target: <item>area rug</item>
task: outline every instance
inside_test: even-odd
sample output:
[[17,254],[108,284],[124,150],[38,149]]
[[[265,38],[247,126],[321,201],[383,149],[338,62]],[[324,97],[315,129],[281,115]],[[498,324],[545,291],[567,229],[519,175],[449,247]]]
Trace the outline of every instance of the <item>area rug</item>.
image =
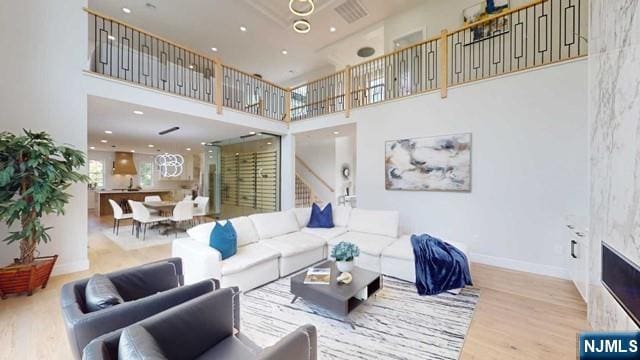
[[241,295],[241,332],[262,347],[269,346],[301,325],[308,323],[316,326],[318,333],[318,347],[319,359],[420,359],[458,359],[481,291],[470,286],[457,295],[447,293],[434,296],[418,296],[414,284],[385,277],[383,289],[352,312],[346,320],[300,299],[291,305],[290,280],[285,278]]
[[126,251],[166,244],[170,243],[177,238],[184,238],[189,236],[184,232],[178,232],[177,237],[175,233],[171,232],[167,235],[160,234],[157,229],[148,229],[144,241],[141,233],[139,239],[131,234],[131,226],[121,226],[118,235],[114,234],[111,229],[104,229],[101,233],[117,244],[121,248]]

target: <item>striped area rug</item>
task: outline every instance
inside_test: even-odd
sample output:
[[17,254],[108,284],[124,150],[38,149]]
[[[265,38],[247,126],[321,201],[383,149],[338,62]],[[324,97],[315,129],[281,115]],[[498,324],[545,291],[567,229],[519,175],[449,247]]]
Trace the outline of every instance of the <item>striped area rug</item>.
[[360,359],[364,360],[381,359],[458,359],[479,297],[479,289],[466,287],[459,295],[445,294],[434,296],[418,296],[414,284],[384,277],[384,288],[353,311],[349,316],[349,322],[301,299],[290,305],[293,296],[289,293],[290,279],[285,278],[243,294],[241,298],[241,332],[262,347],[269,346],[299,326],[308,323],[315,325],[318,331],[319,359]]

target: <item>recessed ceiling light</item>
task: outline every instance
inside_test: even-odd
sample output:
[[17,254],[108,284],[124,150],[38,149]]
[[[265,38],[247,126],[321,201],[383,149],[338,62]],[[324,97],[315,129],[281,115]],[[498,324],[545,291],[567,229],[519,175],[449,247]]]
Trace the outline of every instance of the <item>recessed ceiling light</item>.
[[110,134],[114,133],[110,130],[105,130],[105,132],[104,130],[105,134]]
[[206,145],[206,142],[201,142],[201,145]]
[[135,149],[134,151],[132,148],[131,153],[135,153]]
[[267,142],[267,145],[272,145],[272,142]]
[[217,47],[213,47],[210,49],[214,52],[217,52],[218,51]]
[[288,53],[289,52],[285,49],[281,50],[281,52],[283,55],[287,55]]
[[131,10],[129,8],[125,7],[123,7],[122,10],[124,13],[129,14],[131,13]]
[[194,65],[189,65],[189,68],[192,69],[194,68]]
[[152,144],[146,145],[150,148],[153,148],[155,146]]
[[109,142],[105,139],[99,141],[102,143],[107,143]]
[[240,30],[243,32],[246,32],[247,30],[248,29],[244,26],[240,26]]
[[95,147],[94,146],[90,146],[89,149],[94,150],[95,150]]
[[207,152],[211,153],[214,151],[210,150]]
[[253,131],[252,131],[248,133],[250,134],[248,135],[254,135],[257,133]]
[[238,154],[240,153],[235,153],[236,156],[240,155]]
[[140,115],[144,115],[144,112],[139,110],[135,110],[134,109],[133,114]]
[[329,31],[330,29],[330,32],[335,32],[337,29],[334,27],[330,27]]
[[339,131],[334,131],[333,133],[334,135],[338,135],[339,133]]
[[116,39],[113,35],[109,35],[108,38],[109,40],[114,41]]
[[191,151],[191,148],[186,148],[186,151]]

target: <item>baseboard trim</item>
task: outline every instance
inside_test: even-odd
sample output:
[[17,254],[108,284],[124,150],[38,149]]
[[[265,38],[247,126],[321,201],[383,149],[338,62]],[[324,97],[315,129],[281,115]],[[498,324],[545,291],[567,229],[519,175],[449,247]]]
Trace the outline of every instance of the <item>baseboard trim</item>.
[[526,272],[558,278],[570,280],[570,276],[567,269],[555,266],[538,264],[517,260],[475,253],[470,253],[471,261],[487,265],[505,268],[513,270]]
[[56,264],[52,272],[51,276],[55,276],[60,275],[76,272],[83,271],[89,269],[89,259],[72,262],[66,263],[60,263]]

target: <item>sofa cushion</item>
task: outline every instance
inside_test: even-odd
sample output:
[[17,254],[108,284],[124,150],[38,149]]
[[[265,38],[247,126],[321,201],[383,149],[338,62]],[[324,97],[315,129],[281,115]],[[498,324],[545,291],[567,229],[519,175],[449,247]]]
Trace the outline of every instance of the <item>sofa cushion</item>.
[[118,346],[118,359],[135,360],[163,360],[168,358],[164,355],[156,341],[142,325],[135,324],[124,329],[121,334]]
[[310,234],[302,232],[297,232],[275,237],[270,239],[262,240],[260,243],[277,251],[284,257],[296,255],[305,252],[324,247],[326,244],[326,240]]
[[301,229],[305,227],[306,227],[310,219],[311,211],[311,207],[306,207],[308,208],[296,208],[292,209],[295,215],[299,225],[300,230]]
[[[384,256],[398,259],[414,261],[414,254],[409,235],[402,235],[399,239],[389,246],[385,248],[382,254]],[[455,247],[464,253],[468,257],[468,247],[463,243],[455,242],[451,242],[447,241],[447,243]]]
[[313,235],[323,239],[327,241],[338,236],[342,235],[348,231],[346,227],[321,228],[308,228],[306,227],[301,230],[301,232]]
[[237,235],[232,222],[228,221],[223,224],[217,222],[211,233],[209,245],[220,252],[222,260],[224,260],[236,254],[237,250]]
[[306,227],[313,228],[334,228],[333,217],[333,212],[331,203],[327,204],[322,210],[320,206],[314,203],[312,206],[311,214],[309,222]]
[[352,231],[374,234],[396,238],[398,237],[399,217],[398,211],[389,211],[367,210],[356,208],[351,210],[349,218],[348,229]]
[[221,275],[229,275],[237,273],[256,265],[273,259],[277,259],[280,255],[279,252],[265,245],[258,243],[254,243],[241,247],[239,247],[237,253],[233,256],[223,261],[221,268]]
[[[257,232],[251,220],[247,217],[238,217],[229,220],[236,231],[237,241],[237,246],[239,247],[254,243],[259,240]],[[207,245],[209,245],[210,235],[215,225],[215,221],[198,225],[187,230],[188,235],[193,239]],[[219,221],[222,225],[226,224],[227,219]]]
[[85,299],[87,310],[91,312],[108,308],[125,302],[115,286],[108,277],[102,274],[95,274],[88,281],[85,288]]
[[339,206],[341,205],[333,207],[333,221],[335,226],[338,227],[347,227],[348,225],[350,215],[352,208],[349,206]]
[[353,243],[358,246],[361,252],[374,256],[380,256],[384,249],[396,241],[398,239],[387,236],[351,231],[327,241],[331,247],[342,241]]
[[299,231],[298,219],[297,221],[295,214],[291,209],[286,211],[257,214],[250,215],[249,217],[253,223],[261,240],[267,239]]

